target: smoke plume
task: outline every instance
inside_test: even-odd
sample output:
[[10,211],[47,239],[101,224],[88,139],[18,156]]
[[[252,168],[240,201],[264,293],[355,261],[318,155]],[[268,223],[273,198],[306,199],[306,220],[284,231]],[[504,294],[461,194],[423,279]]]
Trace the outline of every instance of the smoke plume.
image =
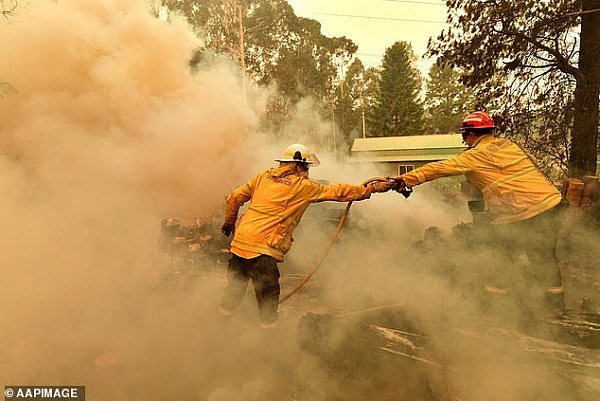
[[[146,2],[133,0],[35,1],[12,23],[0,24],[0,80],[17,89],[0,99],[0,219],[4,231],[0,243],[0,275],[4,287],[0,294],[0,377],[5,384],[84,385],[89,399],[180,400],[227,401],[277,399],[327,400],[339,396],[347,400],[374,398],[377,380],[400,378],[411,370],[376,372],[381,377],[355,377],[299,350],[295,340],[297,318],[306,311],[354,311],[389,304],[408,305],[429,330],[440,332],[445,320],[477,319],[474,301],[462,295],[438,268],[448,261],[436,256],[431,261],[415,245],[427,227],[437,225],[444,236],[451,235],[452,225],[469,218],[465,205],[453,205],[425,186],[408,201],[390,192],[353,205],[346,230],[311,285],[281,308],[281,323],[276,331],[264,333],[258,328],[254,299],[251,293],[231,320],[218,315],[218,303],[225,280],[225,261],[214,255],[206,260],[208,272],[190,289],[178,287],[176,271],[174,288],[156,290],[156,272],[164,272],[170,260],[157,247],[161,219],[170,215],[187,222],[194,217],[208,217],[219,223],[227,193],[267,167],[289,142],[303,142],[317,150],[323,166],[311,170],[311,178],[356,184],[383,173],[376,167],[345,164],[328,155],[333,138],[330,124],[318,117],[309,99],[298,104],[281,138],[254,133],[268,94],[264,89],[244,89],[236,67],[224,61],[203,63],[192,73],[188,62],[199,43],[191,28],[176,18],[165,22],[153,16]],[[521,379],[526,361],[505,357],[491,369],[476,371],[486,362],[472,355],[503,354],[496,348],[461,349],[465,354],[451,365],[468,373],[447,379],[470,390],[471,399],[523,400],[525,395],[548,394],[526,386]],[[282,294],[296,285],[329,240],[344,204],[312,205],[296,234],[293,250],[282,266]],[[500,375],[512,384],[509,391],[497,384],[495,377]],[[355,383],[364,393],[347,390],[348,383]],[[483,397],[487,390],[497,391],[497,397]],[[563,399],[557,391],[544,400]],[[550,380],[545,370],[535,377]],[[453,348],[442,339],[437,346]]]

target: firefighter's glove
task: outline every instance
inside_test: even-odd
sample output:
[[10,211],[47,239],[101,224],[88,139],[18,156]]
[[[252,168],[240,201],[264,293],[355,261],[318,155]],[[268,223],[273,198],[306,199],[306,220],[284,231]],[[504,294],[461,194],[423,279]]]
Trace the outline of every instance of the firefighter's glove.
[[368,184],[368,186],[370,189],[372,193],[381,193],[386,192],[393,188],[394,183],[389,181],[379,181]]
[[221,228],[222,233],[226,236],[228,237],[232,234],[233,234],[235,230],[235,226],[233,224],[229,224],[225,223]]
[[412,194],[413,190],[411,187],[409,187],[401,177],[389,177],[394,180],[395,183],[393,189],[397,192],[401,194],[406,198],[407,198]]

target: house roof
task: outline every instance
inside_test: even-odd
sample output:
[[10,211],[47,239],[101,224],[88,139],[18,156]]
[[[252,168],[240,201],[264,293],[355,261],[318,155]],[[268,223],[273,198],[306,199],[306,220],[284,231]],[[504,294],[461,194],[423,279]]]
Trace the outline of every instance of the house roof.
[[445,135],[423,135],[407,136],[360,138],[355,139],[351,148],[351,160],[355,161],[376,162],[417,161],[430,161],[447,159],[456,155],[466,148],[462,141],[462,134],[449,134]]

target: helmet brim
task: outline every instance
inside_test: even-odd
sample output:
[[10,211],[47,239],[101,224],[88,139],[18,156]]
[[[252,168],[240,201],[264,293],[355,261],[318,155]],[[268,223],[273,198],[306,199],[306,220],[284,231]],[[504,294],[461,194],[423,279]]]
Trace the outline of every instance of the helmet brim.
[[311,161],[304,161],[296,159],[274,159],[275,161],[282,162],[293,162],[307,164],[308,164],[312,165],[316,163],[314,163]]
[[490,127],[460,127],[459,130],[460,132],[469,131],[476,131],[491,130],[496,129],[496,126],[492,126]]

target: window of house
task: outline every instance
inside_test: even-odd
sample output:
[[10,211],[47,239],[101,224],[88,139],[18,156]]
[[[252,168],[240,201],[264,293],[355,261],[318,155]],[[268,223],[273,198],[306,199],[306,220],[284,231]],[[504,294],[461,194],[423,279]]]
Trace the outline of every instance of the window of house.
[[403,164],[399,164],[397,165],[398,169],[398,175],[400,175],[408,172],[413,170],[414,169],[414,165]]

